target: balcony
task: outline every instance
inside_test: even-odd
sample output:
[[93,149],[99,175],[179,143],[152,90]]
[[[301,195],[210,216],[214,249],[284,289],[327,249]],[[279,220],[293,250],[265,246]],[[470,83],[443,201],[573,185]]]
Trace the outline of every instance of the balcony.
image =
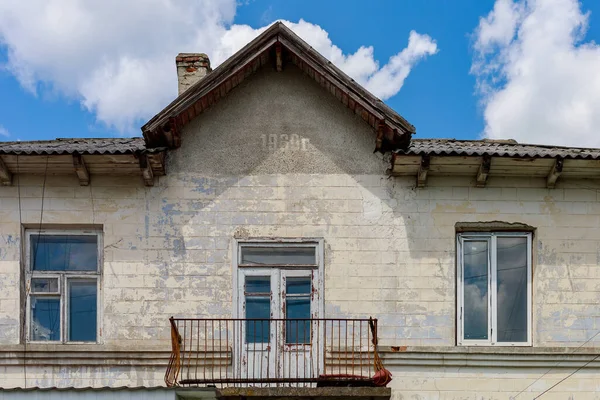
[[191,319],[171,318],[172,353],[164,381],[169,386],[192,387],[211,386],[228,389],[235,388],[295,388],[300,390],[313,388],[384,387],[391,379],[391,374],[384,369],[377,353],[377,319]]

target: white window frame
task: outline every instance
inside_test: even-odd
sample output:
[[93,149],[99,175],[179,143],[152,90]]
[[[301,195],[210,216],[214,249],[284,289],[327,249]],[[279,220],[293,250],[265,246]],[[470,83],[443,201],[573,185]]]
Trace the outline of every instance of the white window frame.
[[[532,232],[468,232],[466,233],[458,233],[456,238],[457,276],[457,308],[456,312],[457,328],[457,344],[461,346],[494,346],[498,347],[517,346],[532,346]],[[527,238],[527,342],[497,342],[497,253],[497,237],[516,237]],[[464,286],[463,277],[464,273],[463,252],[463,242],[468,240],[484,241],[488,242],[488,291],[488,340],[476,340],[464,339],[464,320],[463,316],[464,302]]]
[[[26,288],[26,310],[25,314],[26,326],[26,339],[27,343],[52,344],[100,344],[102,340],[101,333],[102,310],[101,306],[102,291],[101,291],[103,251],[103,240],[102,231],[97,229],[84,229],[80,230],[68,229],[30,229],[25,231],[25,254]],[[97,236],[97,271],[33,271],[31,263],[31,235],[64,235]],[[93,281],[96,280],[97,322],[96,341],[70,341],[68,337],[69,315],[68,285],[70,281]],[[31,296],[54,298],[59,298],[59,308],[61,321],[60,326],[60,339],[55,341],[36,341],[31,339]],[[31,293],[31,280],[37,278],[58,278],[58,293]]]

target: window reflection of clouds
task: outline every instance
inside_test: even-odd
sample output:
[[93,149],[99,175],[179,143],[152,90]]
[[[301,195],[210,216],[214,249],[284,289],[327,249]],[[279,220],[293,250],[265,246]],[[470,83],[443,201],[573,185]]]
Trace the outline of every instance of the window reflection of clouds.
[[464,335],[465,339],[487,339],[488,317],[488,245],[486,241],[465,241],[463,246],[464,274]]
[[498,237],[497,242],[497,308],[498,342],[527,342],[527,237]]

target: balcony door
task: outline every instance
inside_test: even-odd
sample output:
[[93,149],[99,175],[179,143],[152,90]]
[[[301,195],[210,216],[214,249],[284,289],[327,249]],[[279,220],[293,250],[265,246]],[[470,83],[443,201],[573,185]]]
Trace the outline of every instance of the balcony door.
[[317,371],[322,370],[318,353],[322,351],[322,334],[324,329],[313,319],[322,318],[322,248],[319,241],[276,242],[239,242],[238,247],[236,317],[246,320],[242,323],[241,342],[234,352],[235,368],[238,368],[240,378],[255,382],[262,381],[274,384],[287,382],[296,379],[300,381],[316,377]]

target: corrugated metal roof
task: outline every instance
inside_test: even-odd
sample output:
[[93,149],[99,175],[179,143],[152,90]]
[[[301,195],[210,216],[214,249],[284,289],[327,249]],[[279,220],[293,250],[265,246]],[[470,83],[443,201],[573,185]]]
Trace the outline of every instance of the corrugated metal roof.
[[129,154],[163,149],[146,150],[144,138],[138,137],[134,138],[82,138],[64,139],[60,138],[55,140],[37,141],[0,142],[0,154],[13,155],[21,154],[32,155],[46,155],[69,154],[77,153],[82,154]]
[[567,159],[600,159],[600,149],[596,148],[585,148],[567,147],[543,145],[520,144],[513,140],[466,140],[444,139],[412,139],[408,150],[398,150],[395,154],[406,155],[427,155],[450,156],[485,156],[483,155],[502,157],[537,158],[552,158],[561,157]]
[[130,388],[125,387],[111,388],[106,387],[100,388],[93,388],[89,387],[85,388],[56,388],[51,388],[4,389],[0,390],[0,400],[77,400],[81,399],[100,400],[174,400],[178,398],[178,391],[174,388],[157,387],[149,388],[140,387]]
[[23,388],[19,387],[11,388],[0,388],[0,392],[18,392],[41,391],[79,391],[77,392],[86,391],[149,391],[166,390],[170,391],[175,390],[180,390],[181,388],[168,387],[162,386],[157,386],[147,387],[143,386],[131,387],[124,386],[116,387],[91,387],[31,387]]

